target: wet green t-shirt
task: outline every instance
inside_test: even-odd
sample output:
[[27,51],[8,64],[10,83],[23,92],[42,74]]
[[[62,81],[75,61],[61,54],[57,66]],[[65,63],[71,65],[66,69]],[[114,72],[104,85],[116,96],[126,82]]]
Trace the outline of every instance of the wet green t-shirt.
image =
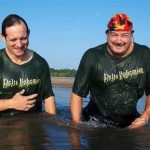
[[[6,53],[5,49],[1,49],[3,50],[0,50],[0,99],[8,99],[13,97],[16,93],[22,91],[20,90],[25,89],[25,91],[24,95],[30,95],[36,93],[38,94],[35,107],[31,110],[29,111],[41,110],[42,108],[42,101],[47,98],[54,95],[53,91],[52,90],[50,75],[49,71],[49,67],[47,63],[44,58],[43,58],[36,53],[34,51],[33,57],[30,61],[24,64],[20,65],[13,63],[10,59]],[[4,111],[0,111],[0,114],[10,113],[17,112],[14,110],[8,110]]]
[[107,51],[107,43],[98,46],[90,49],[86,51],[81,60],[75,80],[73,87],[73,93],[74,93],[82,97],[86,97],[90,92],[90,99],[94,101],[98,107],[100,112],[105,116],[116,115],[130,115],[135,113],[136,109],[137,101],[143,96],[144,92],[148,95],[150,94],[150,50],[148,47],[134,43],[134,48],[131,54],[126,57],[122,58],[115,58],[110,55]]

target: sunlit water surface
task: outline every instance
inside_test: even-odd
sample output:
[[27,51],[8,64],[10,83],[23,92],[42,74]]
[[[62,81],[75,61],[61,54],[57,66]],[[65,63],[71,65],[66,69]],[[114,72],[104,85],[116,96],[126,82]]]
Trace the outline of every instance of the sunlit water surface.
[[[134,130],[124,129],[116,129],[104,128],[97,124],[93,122],[88,123],[84,122],[81,126],[75,126],[71,124],[70,119],[71,121],[69,106],[69,100],[71,89],[69,88],[54,87],[54,92],[56,96],[57,110],[58,114],[57,117],[51,117],[45,113],[33,114],[29,114],[18,116],[0,118],[0,150],[87,150],[146,150],[150,150],[150,127],[149,125],[145,127],[138,129]],[[142,112],[144,107],[144,98],[139,101],[137,108],[138,107],[139,112]],[[84,106],[88,103],[88,98],[85,98],[83,104]]]

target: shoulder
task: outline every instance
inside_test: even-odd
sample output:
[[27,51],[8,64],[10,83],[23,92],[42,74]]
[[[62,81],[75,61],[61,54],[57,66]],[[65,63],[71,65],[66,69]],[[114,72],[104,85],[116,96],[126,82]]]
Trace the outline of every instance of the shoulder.
[[45,59],[46,58],[44,58],[40,55],[37,53],[33,51],[33,55],[38,61],[47,62]]
[[139,44],[137,43],[135,43],[134,46],[134,53],[135,55],[133,56],[138,56],[139,59],[145,61],[143,62],[148,62],[149,64],[150,60],[150,48],[148,46]]
[[89,49],[84,53],[83,57],[91,57],[103,54],[105,51],[106,53],[106,43],[99,45],[95,47]]
[[6,61],[8,57],[6,53],[5,48],[1,49],[0,50],[0,55],[1,61],[5,62]]
[[33,52],[33,60],[37,62],[39,64],[44,66],[42,67],[47,66],[48,66],[48,63],[44,58],[34,51]]
[[146,52],[150,53],[150,48],[148,46],[139,44],[138,43],[134,43],[135,47],[135,49],[142,52]]
[[2,49],[0,49],[0,55],[3,55],[5,50],[4,48]]

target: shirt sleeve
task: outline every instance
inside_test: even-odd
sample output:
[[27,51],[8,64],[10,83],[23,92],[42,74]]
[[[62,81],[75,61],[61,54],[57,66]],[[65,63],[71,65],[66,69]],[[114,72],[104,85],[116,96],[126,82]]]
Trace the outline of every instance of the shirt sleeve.
[[50,73],[50,69],[47,63],[48,62],[46,62],[43,67],[44,67],[44,71],[43,72],[41,84],[42,84],[43,94],[43,98],[44,100],[51,96],[54,96],[54,93],[52,89],[51,78]]
[[88,95],[90,87],[90,81],[91,65],[91,56],[89,52],[90,51],[86,51],[83,56],[80,62],[77,73],[75,79],[73,86],[72,92],[79,96],[84,97],[86,97]]
[[149,52],[145,55],[146,65],[145,63],[146,67],[146,71],[147,69],[146,74],[146,81],[145,92],[146,96],[150,95],[150,49],[148,48],[147,47],[148,51],[146,52]]

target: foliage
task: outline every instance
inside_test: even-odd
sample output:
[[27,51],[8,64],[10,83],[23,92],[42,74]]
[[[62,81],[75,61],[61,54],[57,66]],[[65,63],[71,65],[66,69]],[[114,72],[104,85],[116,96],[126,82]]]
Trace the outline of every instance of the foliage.
[[50,68],[50,71],[51,77],[75,77],[77,70],[73,69],[58,69]]

